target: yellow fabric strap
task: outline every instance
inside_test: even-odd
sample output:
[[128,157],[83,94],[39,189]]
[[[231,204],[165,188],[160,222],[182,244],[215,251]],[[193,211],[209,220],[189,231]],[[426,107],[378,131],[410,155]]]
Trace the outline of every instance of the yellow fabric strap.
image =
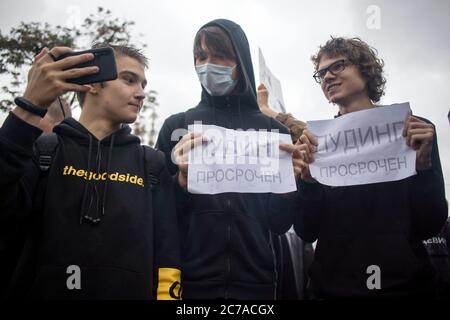
[[181,271],[177,269],[171,268],[158,268],[158,281],[157,296],[157,300],[181,300]]

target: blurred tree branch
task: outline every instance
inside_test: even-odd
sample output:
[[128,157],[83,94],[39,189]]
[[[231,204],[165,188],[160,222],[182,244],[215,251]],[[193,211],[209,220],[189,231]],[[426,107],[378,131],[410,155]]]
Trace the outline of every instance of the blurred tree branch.
[[[104,42],[114,44],[122,44],[131,45],[132,36],[130,28],[135,25],[135,21],[124,20],[114,17],[111,11],[99,6],[96,11],[85,18],[81,26],[68,28],[59,25],[53,26],[47,23],[35,22],[22,22],[16,27],[11,29],[9,34],[3,34],[0,29],[0,75],[6,76],[8,84],[0,88],[0,112],[9,112],[14,106],[13,99],[24,91],[26,82],[26,75],[33,62],[34,57],[45,47],[50,48],[57,46],[66,46],[76,50],[84,50],[89,47],[95,42]],[[155,108],[158,104],[156,100],[157,92],[148,88],[146,93],[147,97],[140,115],[134,126],[135,133],[145,141],[153,142],[155,134],[154,130],[154,121],[157,117]],[[67,93],[64,98],[68,101],[72,109],[80,107],[74,93]],[[132,39],[141,48],[147,48],[146,44],[141,43],[138,39]],[[147,129],[150,125],[153,129]]]

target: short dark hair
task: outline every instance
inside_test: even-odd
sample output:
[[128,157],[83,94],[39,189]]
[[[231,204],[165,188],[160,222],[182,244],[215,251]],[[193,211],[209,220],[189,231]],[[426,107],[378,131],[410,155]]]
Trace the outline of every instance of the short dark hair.
[[203,41],[211,54],[218,57],[236,60],[236,54],[231,41],[230,37],[226,34],[224,30],[219,27],[215,26],[208,26],[199,30],[196,35],[194,41],[194,58],[200,58],[205,55],[205,53],[202,47],[202,43]]
[[[95,43],[92,45],[92,49],[110,47],[113,49],[116,56],[129,57],[136,60],[146,69],[148,68],[148,60],[146,56],[141,52],[143,51],[132,46],[119,44],[115,45],[107,43]],[[87,93],[81,92],[77,92],[77,99],[81,108],[83,104],[86,94]],[[103,83],[99,84],[103,87]]]
[[378,53],[376,49],[371,47],[359,38],[352,38],[334,37],[332,36],[330,40],[328,40],[324,46],[320,46],[317,54],[311,57],[312,60],[315,66],[315,70],[317,71],[321,58],[325,55],[332,57],[340,55],[345,57],[358,68],[367,83],[367,87],[369,98],[374,102],[378,102],[384,94],[386,80],[383,74],[384,61],[377,56]]

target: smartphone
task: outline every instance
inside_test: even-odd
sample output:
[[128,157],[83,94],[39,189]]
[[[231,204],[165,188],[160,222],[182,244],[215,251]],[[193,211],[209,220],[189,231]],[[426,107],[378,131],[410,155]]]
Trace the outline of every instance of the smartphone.
[[75,65],[68,69],[77,68],[81,68],[95,66],[99,66],[99,72],[97,73],[76,78],[68,79],[65,81],[69,83],[81,84],[79,85],[89,84],[113,80],[117,79],[117,71],[115,57],[113,49],[110,47],[102,47],[104,48],[99,48],[76,52],[71,52],[64,54],[60,56],[56,59],[58,61],[65,58],[70,56],[74,56],[87,53],[91,53],[94,55],[94,59],[86,62]]

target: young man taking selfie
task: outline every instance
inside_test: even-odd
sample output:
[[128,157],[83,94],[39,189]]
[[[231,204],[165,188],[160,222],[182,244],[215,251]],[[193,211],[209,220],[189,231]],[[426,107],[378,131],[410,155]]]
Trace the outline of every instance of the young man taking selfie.
[[[27,238],[16,269],[6,291],[8,297],[20,297],[49,299],[178,299],[179,295],[178,243],[171,177],[166,168],[163,154],[140,144],[139,138],[132,134],[128,124],[135,121],[145,99],[144,89],[146,85],[145,71],[147,60],[140,51],[130,47],[107,45],[113,49],[117,68],[117,79],[93,84],[81,85],[69,80],[102,72],[97,66],[79,68],[74,66],[94,59],[94,54],[89,53],[58,59],[62,54],[71,52],[70,48],[56,47],[51,50],[43,49],[36,57],[28,76],[28,81],[24,96],[16,99],[17,106],[10,114],[0,130],[0,220],[5,221],[15,220],[15,225],[26,229]],[[38,138],[41,134],[38,124],[55,98],[69,91],[77,91],[82,110],[79,121],[70,117],[54,128],[54,151],[42,155]]]

